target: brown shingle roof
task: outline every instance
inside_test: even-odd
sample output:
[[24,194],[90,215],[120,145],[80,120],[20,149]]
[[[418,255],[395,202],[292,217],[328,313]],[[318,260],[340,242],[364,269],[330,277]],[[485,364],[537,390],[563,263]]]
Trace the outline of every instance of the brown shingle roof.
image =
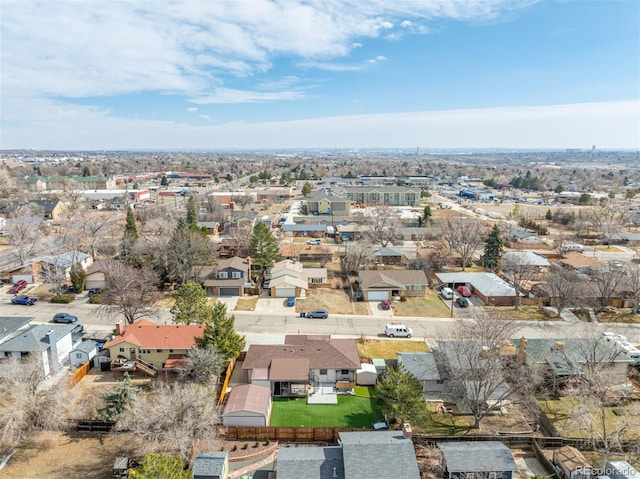
[[242,271],[246,271],[248,268],[248,263],[247,259],[235,256],[233,257],[219,260],[216,266],[215,270],[218,271],[230,267]]
[[228,395],[227,403],[225,407],[224,414],[228,414],[243,411],[247,411],[267,415],[268,413],[271,394],[270,388],[263,386],[248,384],[247,385],[235,386]]
[[367,289],[381,283],[385,283],[404,288],[405,285],[416,285],[414,284],[425,285],[429,283],[423,270],[366,270],[364,271],[359,271],[359,275],[362,288]]
[[584,254],[574,251],[566,254],[563,259],[560,260],[560,263],[573,268],[576,269],[588,268],[596,270],[601,268],[604,266],[597,258],[593,257],[585,256]]
[[243,365],[243,369],[267,368],[274,359],[308,359],[310,369],[358,369],[360,365],[360,360],[355,341],[351,339],[333,339],[326,336],[285,336],[285,345],[250,345]]
[[309,360],[305,358],[276,358],[271,361],[269,376],[269,381],[288,381],[307,380],[309,377]]

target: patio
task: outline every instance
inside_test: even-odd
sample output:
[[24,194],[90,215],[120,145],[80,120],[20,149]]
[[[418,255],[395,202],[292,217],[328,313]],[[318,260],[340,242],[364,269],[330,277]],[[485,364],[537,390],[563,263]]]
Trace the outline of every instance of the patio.
[[311,405],[316,404],[331,404],[335,405],[338,404],[338,397],[334,387],[330,384],[322,384],[313,388],[312,393],[307,396],[307,404]]

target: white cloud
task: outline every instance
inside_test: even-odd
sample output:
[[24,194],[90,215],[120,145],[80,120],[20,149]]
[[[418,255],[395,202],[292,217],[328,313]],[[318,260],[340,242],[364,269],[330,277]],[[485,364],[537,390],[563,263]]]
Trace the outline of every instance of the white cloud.
[[215,104],[244,103],[259,103],[289,100],[298,100],[308,98],[307,95],[299,91],[288,90],[288,91],[267,92],[231,89],[225,88],[218,88],[212,94],[188,100],[197,104]]
[[188,107],[187,110],[189,113],[193,113],[197,111],[199,109],[196,107]]
[[211,117],[207,114],[200,114],[199,117],[205,120],[211,121]]
[[192,125],[179,122],[134,120],[114,117],[109,111],[42,100],[29,100],[10,107],[15,113],[1,132],[0,142],[4,148],[75,149],[158,149],[181,148],[190,149],[318,147],[414,147],[418,145],[424,148],[545,148],[590,147],[593,143],[602,149],[628,148],[640,150],[640,104],[637,100],[631,101],[524,107],[434,111],[369,115],[356,115],[261,123],[236,122],[214,125]]

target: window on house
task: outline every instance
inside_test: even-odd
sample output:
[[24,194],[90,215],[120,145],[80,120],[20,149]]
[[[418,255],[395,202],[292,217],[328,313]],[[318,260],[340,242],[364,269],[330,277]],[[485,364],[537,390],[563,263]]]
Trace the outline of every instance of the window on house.
[[417,291],[422,290],[422,285],[421,285],[418,284],[413,286],[413,289]]
[[439,384],[444,384],[444,381],[441,379],[436,381],[438,385]]
[[164,350],[160,349],[155,350],[158,352],[156,353],[159,353],[164,352],[162,351]]
[[241,273],[236,271],[235,271],[233,272],[232,273],[232,278],[236,279],[241,278]]
[[22,359],[23,358],[30,356],[29,355],[29,353],[27,352],[21,352],[20,354]]
[[225,271],[219,271],[218,274],[218,278],[221,279],[227,279],[228,277],[228,273]]
[[76,353],[76,358],[78,359],[82,359],[82,353]]
[[349,374],[349,370],[347,369],[342,369],[341,372],[342,375],[347,375]]
[[323,283],[323,278],[310,278],[310,282],[313,284],[319,284]]
[[175,351],[172,349],[170,349],[169,352],[172,353]]
[[320,375],[327,375],[327,369],[320,369],[319,372]]
[[123,353],[125,352],[125,348],[121,347],[120,349],[119,347],[119,352]]

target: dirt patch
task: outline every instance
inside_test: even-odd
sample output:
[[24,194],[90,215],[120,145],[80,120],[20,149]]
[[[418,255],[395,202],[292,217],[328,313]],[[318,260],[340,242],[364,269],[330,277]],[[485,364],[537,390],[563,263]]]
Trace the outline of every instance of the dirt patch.
[[357,345],[358,350],[361,356],[370,358],[397,359],[397,352],[428,352],[429,350],[426,344],[422,341],[415,341],[392,339],[394,340],[366,340],[363,344],[360,340]]
[[[640,323],[640,315],[634,313],[632,309],[628,308],[609,308],[600,311],[596,311],[596,315],[598,319],[598,322],[605,323]],[[589,318],[588,313],[585,318]],[[582,314],[580,317],[583,318]]]
[[255,295],[254,297],[244,298],[239,298],[235,307],[235,311],[254,311],[259,297]]
[[502,306],[493,307],[492,305],[491,309],[500,311],[507,319],[522,321],[558,321],[561,319],[557,317],[549,317],[540,306],[521,306],[517,309],[510,306],[500,307]]
[[[334,290],[322,288],[312,289],[307,291],[307,298],[296,300],[296,312],[307,311],[311,311],[317,309],[324,309],[333,314],[354,314],[354,306],[349,297],[343,290]],[[361,314],[369,314],[367,313],[358,313]]]
[[409,298],[405,301],[393,302],[392,307],[395,316],[424,317],[447,317],[451,315],[450,311],[439,298],[436,294],[428,293],[426,297],[422,298]]

